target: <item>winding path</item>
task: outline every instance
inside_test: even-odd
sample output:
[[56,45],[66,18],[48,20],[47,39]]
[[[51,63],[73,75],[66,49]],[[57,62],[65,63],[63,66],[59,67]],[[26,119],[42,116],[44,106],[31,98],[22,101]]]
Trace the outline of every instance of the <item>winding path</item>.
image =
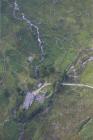
[[23,108],[27,110],[32,104],[35,98],[40,92],[43,88],[44,88],[51,85],[51,83],[46,83],[43,85],[38,89],[31,92],[27,92],[27,94],[24,101],[23,106]]
[[34,91],[33,92],[34,97],[35,96],[38,95],[41,90],[46,87],[51,85],[51,83],[47,83],[47,81],[45,84],[38,89]]

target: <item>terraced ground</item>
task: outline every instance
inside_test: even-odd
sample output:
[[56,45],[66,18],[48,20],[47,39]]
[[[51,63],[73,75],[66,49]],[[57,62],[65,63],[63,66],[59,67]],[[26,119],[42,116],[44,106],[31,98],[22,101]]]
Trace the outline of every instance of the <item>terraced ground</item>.
[[[2,0],[0,6],[1,11],[0,18],[0,140],[45,140],[93,140],[93,89],[86,86],[69,86],[63,83],[87,85],[93,87],[93,1],[89,0],[85,1],[85,0],[40,0],[20,0],[16,1],[12,0]],[[34,99],[32,104],[28,110],[23,109],[23,104],[26,98],[26,93],[36,91],[47,82],[53,84],[46,87],[40,91],[39,96]],[[44,53],[44,59],[45,60],[41,61],[41,50],[40,45],[43,45]],[[24,21],[22,13],[24,13],[26,18],[35,26],[29,26],[25,19]],[[15,11],[16,19],[14,15],[15,2],[17,2],[19,10]],[[44,101],[40,101],[40,97],[44,97],[42,96],[47,97]],[[38,38],[38,31],[39,31],[40,38]]]

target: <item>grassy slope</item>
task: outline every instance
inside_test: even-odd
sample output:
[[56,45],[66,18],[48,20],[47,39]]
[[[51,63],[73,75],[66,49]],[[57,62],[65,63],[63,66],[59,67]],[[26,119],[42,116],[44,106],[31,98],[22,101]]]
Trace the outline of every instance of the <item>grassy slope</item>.
[[86,68],[82,74],[81,77],[81,82],[86,83],[87,85],[87,83],[91,85],[93,85],[93,62],[89,62],[86,67]]
[[[46,46],[46,50],[48,56],[50,56],[46,59],[47,63],[51,61],[52,61],[54,66],[55,66],[56,71],[60,72],[61,71],[62,72],[65,67],[74,60],[80,49],[82,49],[81,50],[85,48],[92,47],[92,38],[91,34],[93,31],[93,25],[92,27],[93,20],[91,19],[92,15],[92,6],[91,8],[92,1],[88,0],[87,2],[85,1],[77,1],[79,2],[73,1],[58,1],[58,3],[53,5],[53,1],[39,1],[35,0],[37,1],[24,1],[23,5],[23,9],[28,16],[34,19],[32,21],[36,20],[41,31],[43,31],[43,36]],[[84,137],[83,130],[81,132],[79,136],[78,130],[83,120],[86,120],[88,116],[89,116],[93,117],[92,110],[93,98],[92,94],[93,90],[83,89],[72,89],[66,88],[68,89],[64,89],[62,93],[59,94],[53,102],[54,102],[52,109],[53,110],[49,112],[49,114],[46,113],[43,117],[38,118],[38,117],[34,120],[27,126],[26,133],[26,138],[29,139],[31,135],[34,140],[41,139],[39,140],[46,139],[51,140],[57,139],[59,140],[66,139],[76,140],[83,139],[81,140],[90,138],[92,140],[93,136],[89,134],[92,133],[92,129],[90,133],[89,132],[90,128],[86,128],[85,133],[88,133],[85,135],[90,135],[89,137],[87,136]],[[87,83],[88,84],[92,84],[92,63],[91,66],[87,66],[84,72],[82,73],[81,78],[81,82]],[[22,1],[20,1],[20,4],[22,4]],[[39,26],[39,22],[41,23]],[[35,10],[38,9],[37,11]],[[36,121],[39,120],[38,122]]]
[[[54,74],[58,76],[51,75],[47,77],[48,80],[55,81],[55,78],[59,78],[58,72],[63,73],[66,67],[74,61],[77,55],[81,49],[92,47],[93,23],[93,11],[92,6],[93,2],[92,0],[82,1],[78,0],[78,2],[75,0],[58,0],[56,3],[52,0],[18,0],[19,4],[24,12],[40,28],[41,36],[44,41],[45,48],[46,52],[46,58],[44,64],[45,65],[51,64],[54,68],[56,72]],[[0,64],[0,76],[2,79],[3,71],[3,55],[5,55],[7,67],[5,73],[7,75],[2,88],[0,90],[0,113],[3,115],[0,115],[0,121],[1,123],[6,119],[10,117],[11,109],[15,106],[16,102],[16,96],[18,96],[16,89],[17,87],[26,88],[29,83],[31,84],[35,82],[35,79],[32,77],[29,78],[30,72],[31,74],[27,61],[27,56],[34,54],[36,61],[39,56],[39,49],[37,49],[37,45],[32,33],[26,25],[26,24],[13,19],[12,14],[12,1],[2,0],[2,17],[0,26],[1,30],[2,36],[0,43],[0,57],[1,55]],[[47,114],[46,112],[44,116],[36,118],[31,122],[27,126],[25,132],[25,139],[30,140],[31,136],[33,137],[33,140],[50,140],[54,139],[58,140],[65,139],[63,140],[72,139],[70,140],[89,139],[81,137],[85,134],[83,133],[88,133],[91,126],[81,131],[81,135],[78,134],[77,130],[81,124],[82,120],[86,120],[87,116],[92,116],[93,97],[92,94],[93,91],[89,90],[79,89],[72,89],[66,88],[59,94],[54,97],[51,111]],[[3,125],[7,128],[5,133],[2,126],[0,126],[1,133],[0,136],[2,140],[15,139],[16,140],[18,136],[18,129],[17,125],[10,120],[10,126]],[[89,64],[86,68],[84,72],[81,76],[81,81],[86,83],[93,84],[92,74],[91,70],[93,66]],[[4,91],[6,88],[9,89],[10,95],[8,98],[4,95]],[[12,129],[14,130],[13,135],[9,136],[8,135]]]

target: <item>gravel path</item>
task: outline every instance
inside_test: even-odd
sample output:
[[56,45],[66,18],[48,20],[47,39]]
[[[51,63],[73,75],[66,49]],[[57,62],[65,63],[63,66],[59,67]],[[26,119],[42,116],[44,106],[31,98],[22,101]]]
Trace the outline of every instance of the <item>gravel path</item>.
[[81,84],[69,83],[63,83],[60,85],[67,86],[73,86],[80,87],[84,87],[93,89],[93,86],[92,86],[85,84]]

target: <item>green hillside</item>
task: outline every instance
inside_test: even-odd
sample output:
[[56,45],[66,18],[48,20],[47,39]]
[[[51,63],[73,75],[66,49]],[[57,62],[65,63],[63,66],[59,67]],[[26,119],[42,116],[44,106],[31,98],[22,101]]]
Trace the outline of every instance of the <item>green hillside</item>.
[[[0,77],[0,140],[59,140],[92,140],[93,138],[93,87],[92,89],[93,83],[93,0],[16,0],[18,1],[10,0],[1,0],[0,9]],[[47,86],[42,89],[39,93],[40,97],[45,95],[45,100],[41,102],[35,100],[28,110],[22,108],[23,104],[28,91],[37,91],[40,83],[47,83],[51,83],[51,86]],[[44,54],[44,59],[45,60],[41,61],[42,51],[40,47],[41,44],[43,46]],[[68,83],[73,85],[66,86],[61,83]],[[26,20],[23,20],[22,13],[24,13]],[[78,84],[83,84],[88,86],[77,86]],[[15,2],[18,4],[16,9]],[[40,45],[38,41],[40,39],[41,43]],[[26,22],[30,20],[30,24]],[[76,84],[74,87],[73,84]]]

